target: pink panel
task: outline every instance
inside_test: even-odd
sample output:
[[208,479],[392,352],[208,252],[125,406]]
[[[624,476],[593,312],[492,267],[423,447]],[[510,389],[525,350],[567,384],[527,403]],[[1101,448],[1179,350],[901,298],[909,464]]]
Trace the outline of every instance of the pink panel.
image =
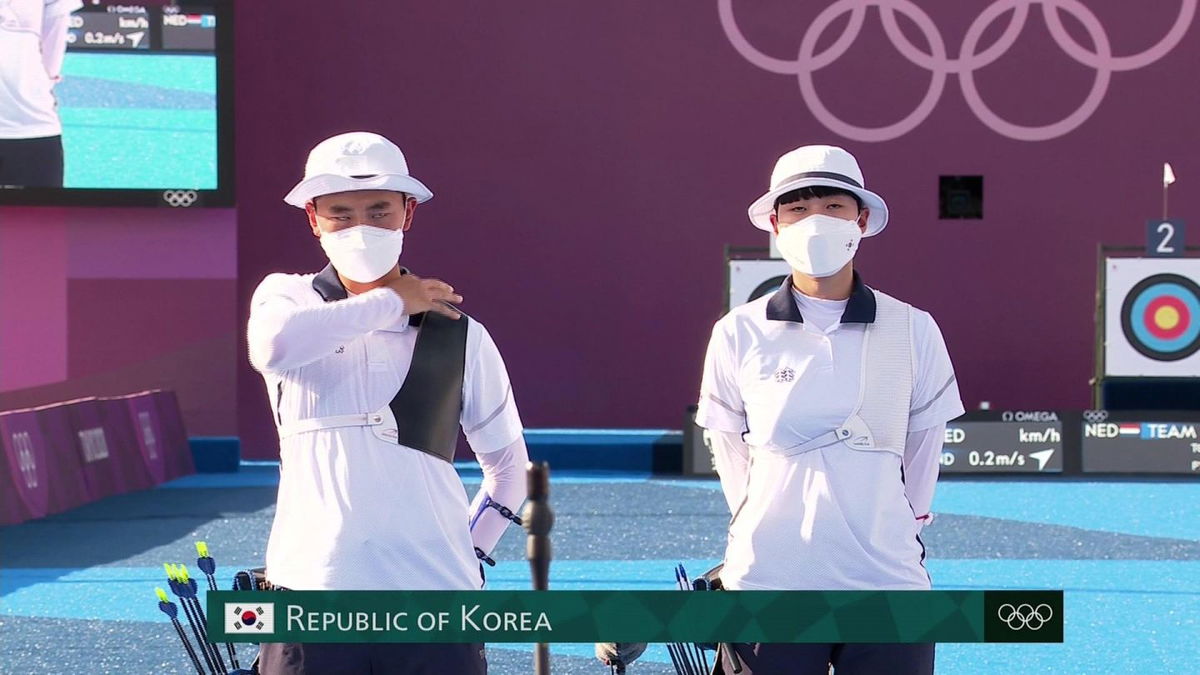
[[9,391],[61,381],[67,377],[67,334],[66,229],[63,209],[0,208],[0,306],[4,307],[0,314],[0,391]]
[[17,482],[21,480],[20,474],[15,474],[15,479],[7,462],[0,462],[0,526],[23,522],[31,517],[29,510],[16,489]]
[[164,209],[83,209],[75,211],[69,221],[68,276],[73,279],[234,279],[236,275],[236,212],[231,209],[172,210]]
[[[76,448],[79,452],[90,495],[93,500],[148,487],[150,481],[139,451],[135,448],[131,425],[124,404],[117,400],[85,399],[71,403],[69,407]],[[117,410],[111,408],[115,402]]]
[[150,487],[171,478],[195,472],[173,392],[149,391],[123,397],[102,399],[88,398],[46,407],[0,413],[0,524],[16,523],[69,509],[107,496]]
[[[70,297],[69,332],[69,375],[73,379],[112,371],[125,366],[145,363],[164,354],[211,339],[229,335],[234,322],[234,281],[217,279],[74,279],[69,282]],[[146,384],[129,386],[119,393],[145,388]]]
[[[106,431],[110,432],[117,441],[117,458],[122,468],[121,473],[126,491],[149,489],[156,484],[150,464],[139,445],[140,430],[135,427],[131,418],[128,405],[123,397],[101,398],[99,402]],[[161,468],[163,464],[160,457],[156,462]]]
[[143,392],[121,398],[127,405],[136,442],[150,474],[156,484],[166,481],[168,458],[170,454],[179,452],[179,448],[172,447],[166,434],[161,420],[156,397],[157,392]]
[[0,413],[0,441],[6,461],[0,463],[0,490],[6,498],[0,499],[0,523],[13,523],[44,516],[48,513],[50,484],[52,472],[59,468],[51,466],[36,411],[27,410]]
[[181,476],[195,473],[195,467],[188,440],[188,436],[184,423],[176,393],[172,391],[157,391],[152,394],[158,406],[159,417],[164,433],[166,446],[170,449],[167,455],[166,479],[170,480]]
[[45,444],[49,489],[47,513],[58,513],[86,503],[93,499],[86,482],[74,432],[71,423],[69,405],[54,405],[35,408]]

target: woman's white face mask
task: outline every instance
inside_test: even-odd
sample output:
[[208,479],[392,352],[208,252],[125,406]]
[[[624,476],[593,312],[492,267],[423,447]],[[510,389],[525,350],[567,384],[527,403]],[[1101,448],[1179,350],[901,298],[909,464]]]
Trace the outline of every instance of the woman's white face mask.
[[396,266],[403,247],[403,229],[392,230],[368,225],[358,225],[333,232],[322,232],[319,241],[324,251],[337,272],[349,279],[361,283],[369,283],[386,275]]
[[822,214],[814,214],[794,223],[779,228],[776,243],[778,250],[792,268],[808,276],[819,278],[832,276],[853,259],[863,234],[856,220],[846,220]]

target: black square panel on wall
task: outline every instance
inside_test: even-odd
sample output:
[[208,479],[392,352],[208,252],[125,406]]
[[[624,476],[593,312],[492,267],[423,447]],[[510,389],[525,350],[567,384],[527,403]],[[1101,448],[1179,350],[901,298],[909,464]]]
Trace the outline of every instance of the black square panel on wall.
[[965,176],[939,176],[939,219],[983,219],[983,176]]

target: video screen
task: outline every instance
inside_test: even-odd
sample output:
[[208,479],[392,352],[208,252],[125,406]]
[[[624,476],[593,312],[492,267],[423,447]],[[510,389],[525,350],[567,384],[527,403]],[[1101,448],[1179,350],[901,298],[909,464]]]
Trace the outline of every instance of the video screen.
[[222,125],[232,121],[222,119],[221,63],[227,15],[219,2],[112,2],[108,0],[53,0],[41,16],[19,15],[12,5],[0,0],[0,84],[0,118],[0,201],[5,193],[32,192],[50,203],[72,191],[160,191],[169,190],[216,191],[230,188],[223,184]]

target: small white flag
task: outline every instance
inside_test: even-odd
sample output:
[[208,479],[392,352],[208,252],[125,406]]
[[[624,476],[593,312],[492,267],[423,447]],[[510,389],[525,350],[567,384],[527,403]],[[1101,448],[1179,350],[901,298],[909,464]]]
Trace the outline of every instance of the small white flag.
[[227,634],[244,632],[274,634],[274,603],[245,604],[225,603],[225,616],[224,627]]
[[1164,163],[1163,168],[1163,183],[1164,187],[1168,186],[1176,181],[1176,179],[1171,166],[1169,163]]

